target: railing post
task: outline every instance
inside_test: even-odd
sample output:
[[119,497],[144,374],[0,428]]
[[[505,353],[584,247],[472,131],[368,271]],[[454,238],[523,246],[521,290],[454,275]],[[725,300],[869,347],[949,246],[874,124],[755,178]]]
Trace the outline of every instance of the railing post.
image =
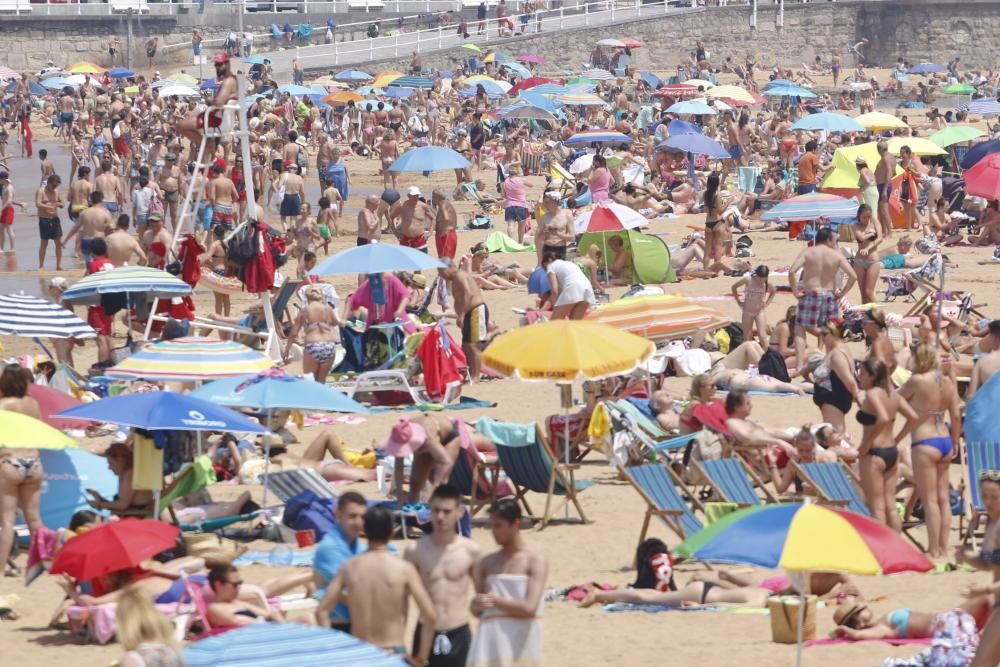
[[398,31],[394,39],[394,57],[398,57],[399,55],[399,36]]
[[611,20],[614,21],[615,19],[615,11],[617,0],[610,0]]
[[663,13],[667,15],[668,11],[669,4],[668,0],[664,0],[663,3]]
[[588,3],[584,5],[585,23],[585,25],[589,26],[590,24],[590,15],[589,17],[590,11],[590,4]]
[[443,48],[443,26],[439,24],[438,29],[438,48]]
[[421,50],[421,31],[418,29],[416,33],[416,51],[419,53]]
[[559,27],[561,31],[564,27],[564,8],[561,4],[559,10],[560,11],[559,20]]
[[370,38],[369,41],[369,60],[374,60],[374,42],[376,38]]
[[639,17],[641,13],[641,0],[634,0],[635,3],[636,17]]

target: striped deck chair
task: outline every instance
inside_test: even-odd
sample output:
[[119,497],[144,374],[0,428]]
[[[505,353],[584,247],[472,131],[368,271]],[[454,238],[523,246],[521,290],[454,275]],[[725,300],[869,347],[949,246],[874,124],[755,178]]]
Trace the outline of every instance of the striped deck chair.
[[311,491],[321,498],[327,498],[334,499],[338,497],[330,483],[325,480],[317,471],[311,468],[300,468],[267,473],[266,479],[268,486],[283,503],[287,503],[289,499],[307,490]]
[[575,471],[579,468],[578,464],[560,462],[554,459],[545,441],[545,435],[542,429],[536,425],[534,441],[514,444],[495,442],[499,461],[509,480],[514,486],[517,500],[521,503],[529,515],[534,515],[527,502],[526,495],[528,491],[546,494],[545,510],[542,516],[540,529],[544,529],[559,508],[553,507],[552,499],[554,495],[565,496],[561,507],[572,502],[583,524],[588,521],[577,497],[577,493],[591,486],[592,481],[575,481]]
[[985,509],[980,496],[979,475],[985,470],[1000,470],[1000,442],[970,442],[966,442],[970,507],[972,514],[963,536],[963,544],[971,543],[974,549],[976,548],[976,532],[985,514]]
[[458,457],[449,478],[449,483],[457,488],[463,496],[468,496],[471,516],[475,516],[478,511],[495,503],[498,493],[498,485],[500,481],[500,465],[498,459],[489,460],[471,447],[461,449]]
[[760,487],[768,502],[777,502],[776,498],[764,485],[762,481],[752,470],[747,467],[742,459],[737,457],[723,459],[694,461],[694,463],[712,489],[715,495],[726,502],[737,504],[742,508],[763,505],[762,501],[754,487]]
[[738,169],[738,182],[737,186],[740,191],[750,193],[755,193],[759,194],[758,187],[758,179],[763,171],[760,167],[740,166]]
[[866,516],[872,516],[863,499],[855,479],[847,467],[840,461],[833,463],[798,463],[793,461],[789,464],[794,466],[800,477],[816,490],[821,503],[839,506],[852,512]]
[[639,538],[639,543],[645,540],[648,531],[650,520],[654,516],[658,518],[682,540],[702,529],[703,524],[694,513],[678,489],[675,477],[668,468],[658,463],[651,463],[627,467],[621,469],[625,477],[648,504]]

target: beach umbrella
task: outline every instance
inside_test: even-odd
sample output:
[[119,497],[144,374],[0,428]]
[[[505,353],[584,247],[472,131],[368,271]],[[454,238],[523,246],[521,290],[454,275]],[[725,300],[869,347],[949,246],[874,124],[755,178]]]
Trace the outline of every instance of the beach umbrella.
[[80,400],[73,396],[57,389],[39,384],[33,383],[28,386],[28,395],[38,403],[42,421],[51,427],[61,430],[84,430],[90,425],[89,421],[69,419],[55,416],[56,414],[81,404]]
[[41,85],[45,88],[51,90],[59,90],[69,85],[63,77],[53,77],[41,81]]
[[403,73],[393,73],[392,72],[375,76],[371,84],[375,87],[384,88],[392,84],[396,80],[403,77]]
[[603,69],[593,68],[594,69],[589,69],[582,72],[581,76],[592,81],[604,81],[611,80],[615,78],[613,74]]
[[563,142],[567,146],[588,145],[592,143],[604,143],[629,144],[633,141],[629,136],[619,132],[608,130],[585,130],[576,133]]
[[108,74],[112,79],[116,79],[127,78],[135,76],[135,73],[131,70],[127,68],[121,67],[116,67],[109,70]]
[[648,85],[651,90],[657,90],[662,84],[661,79],[651,72],[647,71],[640,71],[639,74],[640,79]]
[[[1000,403],[1000,374],[995,373],[981,386],[967,403],[963,417],[963,430],[966,443],[996,443],[998,414],[997,407]],[[972,483],[978,483],[977,479]]]
[[450,169],[461,169],[469,167],[471,163],[460,154],[450,148],[437,146],[425,146],[409,150],[396,160],[388,169],[392,172],[421,172],[427,175],[434,171]]
[[356,103],[365,101],[365,98],[355,92],[349,91],[340,91],[326,95],[322,99],[323,102],[333,105],[346,105],[350,102],[356,102]]
[[971,141],[983,136],[986,134],[983,130],[975,127],[964,125],[948,126],[940,130],[929,136],[928,140],[943,148],[956,144]]
[[374,243],[347,249],[323,260],[311,271],[309,275],[320,276],[344,274],[364,275],[400,271],[408,271],[417,272],[430,269],[444,268],[444,264],[426,253],[396,244]]
[[620,40],[626,48],[635,49],[641,48],[645,46],[644,42],[633,38],[625,37]]
[[501,52],[494,52],[486,55],[483,59],[483,63],[500,63],[509,62],[514,59],[508,54]]
[[541,77],[530,77],[521,80],[513,86],[508,92],[512,95],[524,90],[534,89],[534,88],[543,84],[558,84],[552,79]]
[[637,211],[629,207],[607,200],[598,204],[592,209],[577,216],[574,222],[577,235],[587,232],[614,232],[637,228],[648,225],[648,220]]
[[183,650],[184,661],[187,667],[405,667],[408,663],[400,657],[388,654],[385,650],[337,630],[299,624],[255,623],[192,643]]
[[310,94],[315,92],[311,87],[295,84],[284,84],[286,85],[279,86],[277,90],[279,92],[295,96],[301,96]]
[[952,95],[971,95],[977,91],[976,87],[966,84],[954,83],[948,85],[941,89],[941,93]]
[[62,432],[40,420],[22,413],[9,410],[0,410],[0,448],[21,449],[27,448],[60,450],[70,448],[77,448],[77,442]]
[[[88,79],[88,75],[80,74],[74,74],[63,77],[63,82],[67,85],[71,86],[75,88],[84,84]],[[95,78],[90,78],[91,82],[96,85],[98,83]]]
[[535,54],[519,54],[515,59],[520,62],[524,63],[541,65],[546,63],[546,60],[543,56]]
[[716,115],[718,111],[702,101],[690,100],[675,103],[665,110],[670,113],[693,115]]
[[849,199],[830,194],[820,193],[810,193],[786,199],[762,214],[762,220],[793,221],[806,221],[826,218],[833,222],[853,222],[856,218],[859,205],[858,200],[853,198]]
[[696,88],[701,87],[705,89],[706,91],[716,86],[711,81],[700,79],[689,79],[681,83],[685,85],[692,86]]
[[730,322],[730,318],[691,299],[678,295],[658,295],[623,298],[589,312],[584,319],[611,326],[659,344],[693,335],[698,332],[714,330]]
[[496,82],[492,81],[481,81],[477,82],[467,82],[467,86],[462,89],[459,94],[464,97],[470,97],[475,96],[478,92],[478,87],[481,85],[489,97],[497,98],[502,97],[506,94],[506,90]]
[[78,418],[100,423],[108,423],[153,431],[164,430],[205,431],[228,431],[240,433],[267,434],[267,430],[257,422],[229,408],[220,406],[205,400],[174,392],[158,392],[154,391],[109,397],[90,403],[86,403],[57,414],[58,417]]
[[470,83],[486,82],[497,83],[497,79],[485,74],[477,74],[465,78],[463,82],[467,84]]
[[[593,165],[594,153],[585,153],[579,157],[570,164],[569,170],[571,174],[580,174],[591,169]],[[608,167],[616,167],[622,164],[623,160],[616,156],[611,156],[606,158]]]
[[556,120],[555,116],[544,109],[525,103],[519,103],[500,109],[497,114],[503,118],[508,119],[537,120],[552,123]]
[[527,92],[537,95],[546,95],[555,96],[569,93],[569,89],[566,87],[553,82],[554,83],[545,83],[532,86],[528,91],[520,91],[521,96],[522,95]]
[[716,86],[706,91],[706,96],[718,99],[727,99],[748,104],[755,104],[759,102],[750,92],[743,88],[735,85],[724,85],[720,86]]
[[334,75],[335,80],[348,83],[355,83],[372,81],[373,77],[364,71],[354,70],[342,70]]
[[[30,95],[45,95],[49,94],[49,90],[37,82],[33,81],[28,81],[28,90]],[[7,92],[15,92],[17,87],[17,82],[12,81],[3,89]]]
[[909,126],[900,119],[887,113],[879,112],[873,112],[857,116],[855,120],[867,130],[872,131],[878,131],[890,129],[904,129]]
[[162,551],[174,547],[180,534],[179,527],[156,520],[144,520],[130,517],[115,522],[99,525],[70,539],[57,551],[50,570],[52,574],[65,573],[79,581],[89,581],[110,573],[132,568]]
[[520,92],[517,99],[525,102],[533,106],[535,106],[554,114],[558,111],[558,107],[550,98],[543,94],[536,93],[535,90],[545,86],[540,86],[532,90]]
[[948,69],[943,65],[923,62],[908,69],[909,73],[914,74],[925,75],[931,73],[943,72]]
[[260,54],[253,54],[248,56],[247,56],[242,59],[244,63],[253,65],[258,64],[262,65],[272,63],[270,58]]
[[991,116],[1000,115],[1000,101],[993,99],[978,99],[961,105],[956,109],[962,111],[967,111],[971,113],[983,116]]
[[648,341],[606,325],[588,321],[557,320],[513,329],[496,337],[484,352],[484,364],[506,376],[527,380],[570,382],[583,379],[594,379],[628,373],[651,356],[654,346]]
[[386,88],[382,94],[385,97],[398,99],[407,98],[414,94],[414,90],[407,88],[401,88],[393,85]]
[[811,98],[818,97],[815,93],[803,87],[796,85],[778,85],[767,87],[761,94],[768,97],[788,97]]
[[[808,573],[819,571],[845,572],[861,575],[893,574],[904,572],[927,572],[935,567],[929,559],[890,528],[872,518],[844,510],[810,503],[796,504],[774,504],[742,509],[725,516],[687,539],[674,550],[674,554],[705,561],[747,564],[769,569],[781,568],[800,574],[801,580],[808,581]],[[799,608],[798,665],[801,661],[802,629],[806,601],[802,599]]]
[[43,469],[43,484],[40,499],[40,514],[44,525],[54,527],[67,526],[73,514],[82,509],[90,509],[86,490],[92,489],[103,497],[110,498],[118,491],[118,478],[108,467],[106,457],[79,449],[43,450],[39,453]]
[[983,197],[989,200],[1000,200],[1000,153],[993,153],[986,156],[965,172],[963,176],[968,194]]
[[601,46],[605,46],[613,48],[625,48],[626,44],[622,40],[614,38],[604,38],[596,42]]
[[325,88],[329,88],[332,87],[342,89],[347,87],[346,83],[335,80],[332,76],[326,75],[310,81],[310,85],[315,86],[321,86]]
[[160,98],[179,97],[200,97],[201,93],[197,89],[193,88],[189,85],[177,84],[172,84],[157,89]]
[[274,361],[267,356],[236,341],[227,341],[196,337],[186,337],[151,343],[106,371],[108,377],[132,380],[141,379],[183,381],[207,380],[225,377],[240,376],[265,370],[274,366]]
[[99,304],[101,295],[117,293],[146,294],[161,297],[185,296],[192,293],[192,288],[181,280],[167,272],[156,268],[123,266],[88,275],[75,283],[64,292],[63,299],[68,302],[95,305]]
[[913,154],[920,156],[947,155],[946,151],[935,143],[927,139],[920,137],[894,137],[888,140],[887,144],[891,153],[898,155],[902,147],[906,146],[910,148]]
[[9,79],[20,80],[21,76],[18,72],[8,67],[0,65],[0,80],[5,80]]
[[428,78],[416,76],[404,76],[396,78],[392,81],[392,85],[396,87],[416,89],[425,89],[430,90],[433,86],[433,81]]
[[581,85],[592,86],[591,90],[596,87],[598,81],[582,76],[567,78],[566,85],[571,88],[571,92],[573,92],[572,87]]
[[501,68],[521,78],[530,78],[532,75],[531,71],[523,65],[515,62],[507,62],[500,65]]
[[84,61],[73,64],[65,71],[71,74],[102,74],[108,70],[93,63]]
[[819,112],[821,113],[810,114],[800,118],[790,126],[792,130],[805,130],[814,131],[823,130],[833,132],[864,132],[866,128],[852,118],[843,114],[828,112]]
[[660,150],[666,149],[695,154],[699,154],[718,159],[726,159],[731,157],[725,147],[712,139],[700,133],[684,133],[671,136],[655,147]]
[[96,337],[96,333],[90,326],[71,311],[55,303],[33,296],[21,294],[0,295],[0,334],[32,338],[69,338],[80,339]]
[[[203,79],[198,87],[202,90],[207,90],[214,91],[219,88],[219,82],[213,79]],[[135,92],[138,92],[138,88],[139,87],[135,86]],[[126,92],[130,92],[127,87]]]
[[482,53],[482,49],[476,44],[471,44],[467,43],[462,45],[462,48],[478,53]]
[[573,93],[565,93],[557,96],[555,101],[561,104],[571,106],[607,106],[608,104],[605,100],[593,94]]
[[1000,152],[1000,139],[996,139],[978,143],[971,147],[961,160],[960,165],[962,169],[969,169],[989,154]]

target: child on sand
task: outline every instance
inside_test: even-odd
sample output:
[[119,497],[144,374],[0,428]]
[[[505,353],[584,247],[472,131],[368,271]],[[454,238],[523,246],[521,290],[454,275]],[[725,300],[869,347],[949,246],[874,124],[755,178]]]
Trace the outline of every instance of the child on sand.
[[335,209],[331,208],[331,203],[328,197],[321,197],[319,201],[320,210],[316,221],[319,234],[322,240],[321,242],[325,255],[329,256],[329,248],[330,240],[333,235],[340,236]]
[[[757,337],[764,349],[768,348],[768,335],[766,316],[766,309],[775,297],[775,287],[768,282],[769,268],[765,265],[758,265],[750,276],[742,278],[735,283],[731,289],[733,296],[742,309],[742,328],[745,341],[752,338],[754,324],[757,328]],[[742,299],[738,292],[739,287],[744,287]]]
[[293,242],[294,242],[294,253],[297,260],[297,278],[302,279],[305,272],[304,255],[313,249],[313,243],[321,240],[322,236],[315,221],[311,220],[311,206],[307,203],[303,203],[301,212],[295,223]]

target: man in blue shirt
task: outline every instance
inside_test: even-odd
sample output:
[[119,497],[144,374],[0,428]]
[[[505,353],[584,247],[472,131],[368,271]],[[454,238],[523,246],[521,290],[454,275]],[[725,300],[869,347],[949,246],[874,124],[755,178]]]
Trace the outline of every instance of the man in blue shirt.
[[[364,516],[368,506],[366,500],[360,493],[350,491],[340,495],[334,514],[337,524],[332,530],[325,535],[316,547],[314,562],[314,580],[317,586],[316,598],[322,599],[326,587],[336,574],[342,564],[354,556],[365,552],[368,548],[359,540],[363,530]],[[350,617],[346,605],[338,604],[331,613],[332,628],[350,633]]]
[[478,19],[477,34],[483,35],[487,29],[487,14],[488,10],[486,2],[484,1],[479,4],[477,11],[477,21]]

